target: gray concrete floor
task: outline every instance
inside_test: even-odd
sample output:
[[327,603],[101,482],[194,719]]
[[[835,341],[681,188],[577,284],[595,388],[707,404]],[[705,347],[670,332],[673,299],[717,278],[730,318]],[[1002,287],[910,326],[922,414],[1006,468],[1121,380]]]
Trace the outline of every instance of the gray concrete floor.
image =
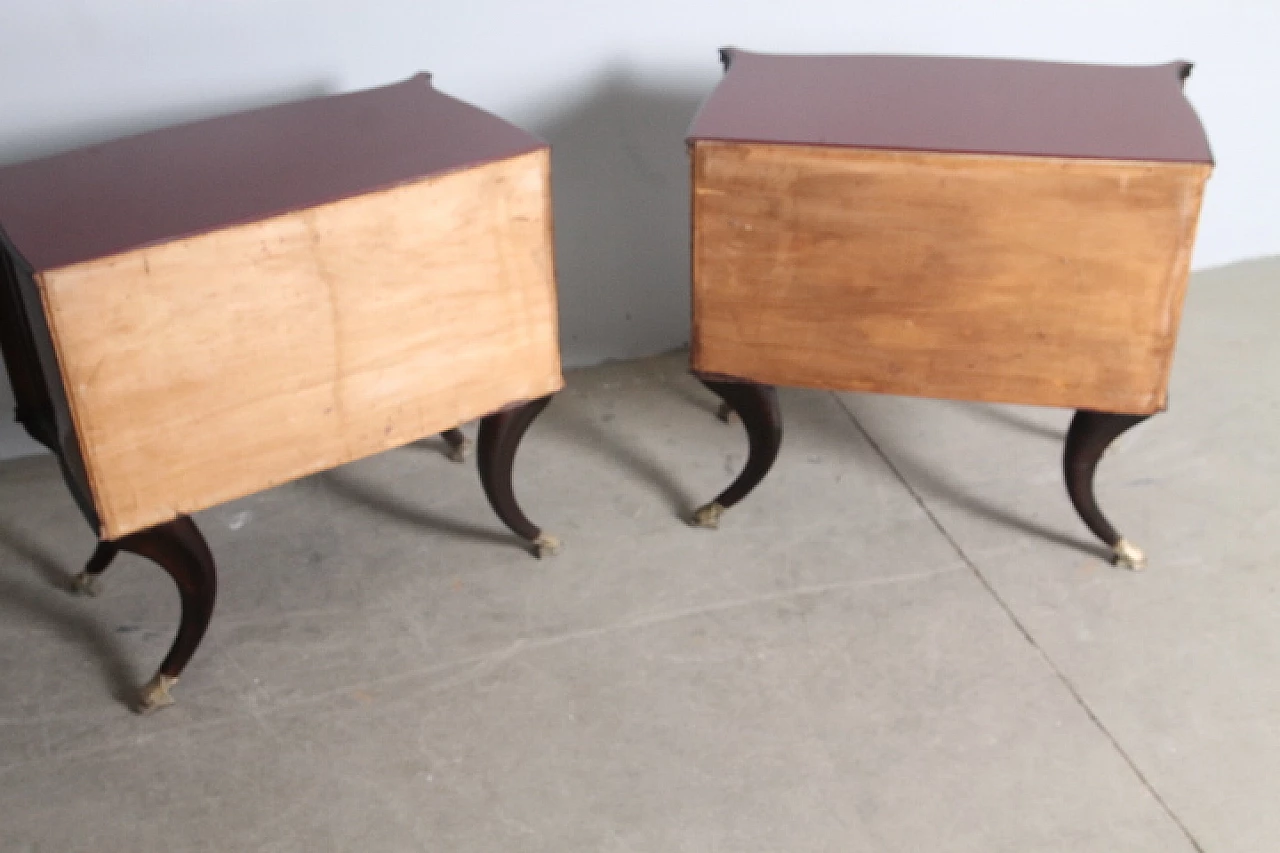
[[1280,851],[1280,479],[1279,261],[1243,264],[1194,277],[1169,411],[1121,439],[1099,473],[1103,506],[1152,558],[1145,575],[1110,568],[1067,503],[1058,467],[1068,412],[783,390],[786,438],[775,473],[713,533],[677,521],[725,485],[744,460],[742,429],[715,420],[713,398],[685,375],[680,355],[580,371],[524,442],[517,485],[529,514],[566,540],[562,555],[539,563],[520,549],[487,509],[472,467],[453,466],[431,440],[202,513],[198,518],[221,564],[221,597],[209,636],[178,689],[178,705],[146,719],[132,715],[120,699],[154,670],[175,628],[177,597],[166,575],[138,558],[121,559],[96,600],[60,591],[94,544],[46,456],[0,464],[0,851],[948,851],[1085,851]]

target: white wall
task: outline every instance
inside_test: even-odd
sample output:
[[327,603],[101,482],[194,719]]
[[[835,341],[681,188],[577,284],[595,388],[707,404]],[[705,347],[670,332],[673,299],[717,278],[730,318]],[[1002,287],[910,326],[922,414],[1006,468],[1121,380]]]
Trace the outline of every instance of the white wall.
[[896,0],[880,4],[840,0],[649,0],[633,3],[568,0],[0,0],[0,164],[17,161],[144,129],[273,102],[382,84],[423,69],[433,71],[437,87],[536,131],[553,142],[563,345],[567,363],[581,364],[660,351],[687,340],[687,175],[682,135],[698,103],[722,74],[715,49],[726,44],[771,51],[940,53],[1125,63],[1192,59],[1198,64],[1186,89],[1209,131],[1219,166],[1209,188],[1195,261],[1198,268],[1280,251],[1280,58],[1280,3],[1275,0]]

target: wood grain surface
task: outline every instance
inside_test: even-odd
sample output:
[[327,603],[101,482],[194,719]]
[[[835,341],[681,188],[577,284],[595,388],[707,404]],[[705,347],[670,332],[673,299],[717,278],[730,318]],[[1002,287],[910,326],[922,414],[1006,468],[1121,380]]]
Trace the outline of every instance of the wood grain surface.
[[219,231],[46,272],[39,281],[105,538],[115,537],[442,431],[510,404],[554,392],[561,387],[549,203],[549,153],[545,150]]
[[1163,409],[1207,165],[860,150],[847,148],[696,141],[693,146],[694,370],[776,384],[933,397],[1148,413]]

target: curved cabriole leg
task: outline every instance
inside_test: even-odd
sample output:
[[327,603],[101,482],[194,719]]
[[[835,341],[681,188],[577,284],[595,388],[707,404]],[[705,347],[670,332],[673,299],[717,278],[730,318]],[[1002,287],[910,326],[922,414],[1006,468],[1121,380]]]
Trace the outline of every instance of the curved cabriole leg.
[[772,386],[740,381],[725,381],[699,377],[705,386],[723,399],[727,407],[738,414],[748,434],[749,444],[749,456],[744,469],[736,480],[713,501],[698,509],[693,515],[692,524],[699,527],[716,528],[724,511],[746,497],[766,476],[777,457],[782,437],[781,415],[776,390]]
[[498,517],[516,534],[532,543],[534,555],[540,558],[555,554],[561,545],[557,538],[546,533],[530,522],[517,503],[513,488],[513,471],[515,458],[521,439],[534,420],[552,399],[550,395],[485,417],[480,423],[477,445],[477,459],[480,478],[488,500]]
[[1092,532],[1112,549],[1113,562],[1139,571],[1146,566],[1146,558],[1141,550],[1118,533],[1098,508],[1094,492],[1094,477],[1099,460],[1109,445],[1125,431],[1147,419],[1150,415],[1128,415],[1079,410],[1074,417],[1067,433],[1064,456],[1064,470],[1068,494],[1078,514]]
[[449,448],[447,454],[448,458],[457,463],[464,463],[472,447],[472,442],[464,435],[460,429],[454,428],[440,434]]
[[74,591],[84,595],[93,596],[97,595],[100,589],[98,581],[118,553],[119,549],[116,543],[103,540],[98,545],[82,571],[72,579],[72,587]]
[[213,558],[201,533],[189,516],[180,516],[172,521],[123,537],[113,543],[117,548],[154,561],[170,575],[178,587],[181,604],[181,622],[171,648],[153,679],[142,689],[137,710],[143,714],[174,703],[170,691],[201,642],[210,621],[216,596],[216,572]]

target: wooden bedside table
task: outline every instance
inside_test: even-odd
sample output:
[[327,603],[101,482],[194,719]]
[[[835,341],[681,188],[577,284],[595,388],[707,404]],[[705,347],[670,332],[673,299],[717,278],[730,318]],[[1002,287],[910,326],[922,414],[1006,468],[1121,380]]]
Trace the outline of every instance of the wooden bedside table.
[[477,449],[481,481],[495,512],[540,555],[554,550],[555,540],[530,523],[513,498],[512,467],[520,436],[563,383],[558,350],[547,144],[487,113],[437,92],[425,74],[386,88],[262,109],[133,137],[0,170],[0,330],[20,423],[58,456],[68,487],[102,542],[77,582],[87,588],[121,549],[159,562],[179,586],[183,618],[171,650],[141,698],[143,710],[170,702],[168,691],[200,643],[212,613],[216,583],[213,559],[189,513],[441,432],[460,459],[466,445],[457,425],[482,416]]
[[751,452],[743,474],[693,520],[714,528],[723,510],[745,497],[769,471],[780,445],[781,418],[773,385],[1077,408],[1067,437],[1064,464],[1069,497],[1089,529],[1111,547],[1117,561],[1140,569],[1144,554],[1115,530],[1095,505],[1093,477],[1101,453],[1121,432],[1163,409],[1203,187],[1213,164],[1202,127],[1180,89],[1192,66],[1117,67],[1002,60],[875,56],[780,56],[725,50],[726,76],[702,108],[689,133],[693,175],[693,371],[744,420]]

